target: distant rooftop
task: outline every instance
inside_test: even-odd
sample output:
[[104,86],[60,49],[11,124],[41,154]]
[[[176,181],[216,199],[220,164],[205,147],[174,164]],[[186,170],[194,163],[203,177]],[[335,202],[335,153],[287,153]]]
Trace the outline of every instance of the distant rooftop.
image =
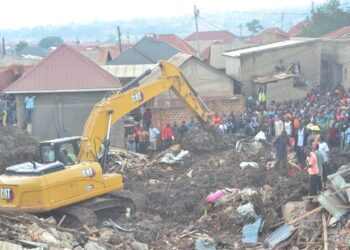
[[[230,32],[225,30],[220,30],[222,31],[204,31],[198,32],[198,36],[199,40],[204,41],[221,41],[227,43],[234,41],[236,39],[236,35]],[[185,37],[185,41],[196,41],[197,34],[194,32],[186,38]]]
[[349,39],[350,37],[350,26],[343,26],[345,27],[341,27],[341,28],[326,34],[321,37],[321,38],[332,39]]
[[250,54],[263,51],[277,49],[296,45],[320,40],[317,38],[299,38],[297,39],[293,39],[275,43],[267,44],[259,46],[256,46],[244,49],[231,51],[229,52],[223,53],[222,55],[230,57],[239,57],[243,55]]

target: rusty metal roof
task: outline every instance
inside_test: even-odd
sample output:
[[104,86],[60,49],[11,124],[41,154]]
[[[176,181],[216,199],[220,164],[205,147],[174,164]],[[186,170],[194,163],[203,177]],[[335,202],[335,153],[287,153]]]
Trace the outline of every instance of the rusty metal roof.
[[68,92],[99,91],[114,89],[122,86],[119,80],[104,70],[74,49],[66,44],[63,44],[37,65],[10,86],[4,90],[7,93],[33,93]]

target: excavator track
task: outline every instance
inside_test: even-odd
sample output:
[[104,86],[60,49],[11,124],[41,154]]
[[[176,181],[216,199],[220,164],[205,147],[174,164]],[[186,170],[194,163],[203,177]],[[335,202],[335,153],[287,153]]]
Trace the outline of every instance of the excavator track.
[[131,191],[120,190],[98,197],[91,199],[69,206],[61,208],[56,211],[58,214],[67,216],[63,225],[77,228],[84,225],[88,226],[92,226],[104,221],[109,218],[125,216],[132,218],[136,211],[142,211],[146,212],[148,208],[147,201],[146,197],[143,194],[131,192]]

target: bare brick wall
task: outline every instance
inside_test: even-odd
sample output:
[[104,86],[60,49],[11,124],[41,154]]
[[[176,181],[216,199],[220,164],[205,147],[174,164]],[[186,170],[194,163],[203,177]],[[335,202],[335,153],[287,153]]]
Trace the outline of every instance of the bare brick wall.
[[[190,108],[186,107],[176,107],[172,108],[152,108],[152,121],[153,125],[159,129],[163,127],[167,123],[173,124],[175,121],[179,125],[183,120],[187,123],[194,114]],[[207,105],[212,112],[217,112],[221,115],[224,112],[227,116],[232,110],[236,114],[244,111],[244,97],[240,95],[235,95],[236,99],[230,100],[232,99],[227,99],[207,100],[205,101]]]

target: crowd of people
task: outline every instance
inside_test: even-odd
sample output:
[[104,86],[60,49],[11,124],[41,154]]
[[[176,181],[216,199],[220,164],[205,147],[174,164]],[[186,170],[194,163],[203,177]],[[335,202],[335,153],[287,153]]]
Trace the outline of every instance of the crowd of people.
[[260,130],[271,136],[276,156],[275,169],[287,171],[287,158],[288,150],[294,150],[298,161],[297,169],[302,169],[306,168],[309,173],[309,196],[316,196],[323,188],[325,178],[328,172],[329,156],[330,148],[337,147],[344,151],[349,151],[350,147],[350,98],[344,88],[340,85],[332,88],[314,88],[304,99],[298,100],[290,100],[282,102],[272,102],[267,105],[261,101],[261,95],[256,98],[252,96],[246,98],[246,112],[237,115],[231,114],[227,117],[223,113],[220,117],[217,113],[216,118],[218,126],[223,133],[232,133],[239,132],[251,136],[255,135]]
[[143,113],[137,111],[124,122],[126,142],[127,149],[136,152],[145,154],[151,151],[157,151],[159,148],[164,149],[169,147],[174,144],[180,143],[184,137],[185,133],[190,129],[192,129],[198,126],[198,124],[193,116],[188,122],[183,121],[178,125],[175,121],[173,124],[167,123],[161,128],[159,129],[154,126],[152,122],[152,113],[150,109],[146,109]]

